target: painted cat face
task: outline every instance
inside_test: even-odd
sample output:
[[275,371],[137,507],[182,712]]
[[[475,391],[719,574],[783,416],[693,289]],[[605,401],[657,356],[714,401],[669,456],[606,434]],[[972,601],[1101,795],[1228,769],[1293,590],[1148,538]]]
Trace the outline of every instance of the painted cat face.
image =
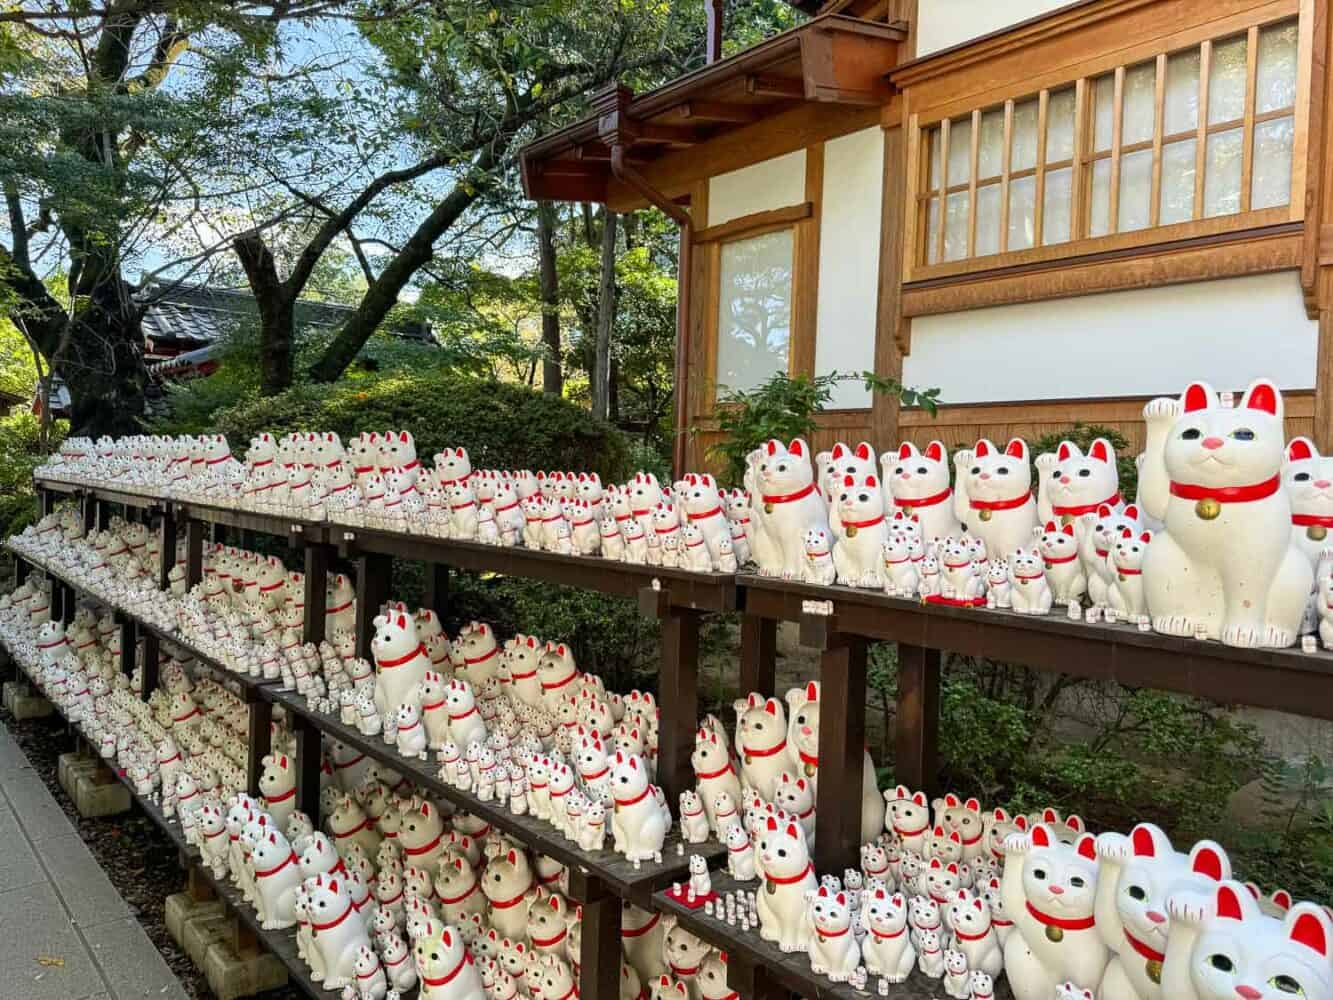
[[797,491],[811,484],[814,478],[810,460],[810,450],[805,441],[798,438],[785,445],[775,439],[769,440],[761,451],[758,466],[758,475],[763,491],[767,494],[779,495]]
[[1119,569],[1137,570],[1141,568],[1143,560],[1153,533],[1145,531],[1136,536],[1130,529],[1125,529],[1120,539],[1115,542],[1112,551],[1112,556],[1115,566]]
[[1078,514],[1078,510],[1063,510],[1059,508],[1074,508],[1105,503],[1113,505],[1119,502],[1119,484],[1114,449],[1105,438],[1094,440],[1086,456],[1074,442],[1062,441],[1056,450],[1056,464],[1045,473],[1047,493],[1058,514]]
[[1206,918],[1190,955],[1190,979],[1202,1000],[1233,1000],[1237,996],[1252,1000],[1276,1000],[1297,997],[1326,997],[1333,991],[1333,965],[1330,961],[1330,948],[1333,943],[1333,921],[1317,906],[1308,902],[1296,905],[1280,920],[1264,916],[1248,890],[1239,883],[1228,881],[1219,884],[1212,899],[1212,914]]
[[940,441],[931,441],[922,452],[909,442],[903,443],[896,453],[887,453],[880,458],[885,480],[895,500],[917,500],[935,497],[949,489],[950,479],[946,449]]
[[1039,552],[1048,563],[1059,565],[1077,555],[1078,545],[1073,525],[1068,523],[1062,527],[1048,520],[1038,541]]
[[848,476],[852,477],[858,481],[869,475],[876,474],[875,456],[872,448],[867,442],[861,442],[853,448],[841,442],[837,442],[831,451],[817,456],[821,472],[821,480],[826,492],[836,496],[839,487]]
[[1287,447],[1287,457],[1282,479],[1292,503],[1293,512],[1298,514],[1333,515],[1333,456],[1321,456],[1308,438],[1299,437],[1292,440]]
[[845,520],[869,520],[883,514],[883,497],[877,477],[872,474],[863,476],[847,476],[839,481],[836,496],[839,514]]
[[1020,439],[1011,439],[1002,452],[987,439],[980,439],[974,448],[972,461],[964,474],[969,497],[985,500],[995,500],[1016,498],[1029,491],[1031,484],[1031,467],[1026,443]]
[[1088,917],[1093,913],[1098,873],[1094,840],[1090,835],[1082,836],[1074,847],[1062,844],[1046,824],[1037,824],[1029,835],[1031,847],[1023,859],[1023,889],[1028,903],[1044,913],[1064,919]]
[[1283,440],[1283,405],[1280,393],[1272,382],[1263,379],[1252,382],[1235,409],[1221,407],[1212,388],[1204,382],[1190,384],[1181,398],[1181,413],[1169,432],[1164,455],[1167,470],[1172,482],[1210,486],[1241,486],[1261,483],[1279,474],[1285,455]]
[[1129,850],[1129,856],[1121,866],[1116,895],[1116,908],[1127,931],[1137,939],[1159,952],[1165,951],[1170,925],[1168,914],[1168,898],[1174,893],[1184,890],[1208,893],[1218,882],[1231,876],[1229,859],[1219,845],[1207,841],[1198,843],[1188,855],[1175,851],[1165,833],[1155,825],[1144,823],[1135,827],[1127,839],[1111,841]]
[[825,930],[838,930],[846,928],[850,923],[850,909],[844,892],[832,892],[825,886],[821,886],[810,904],[810,912],[816,927]]

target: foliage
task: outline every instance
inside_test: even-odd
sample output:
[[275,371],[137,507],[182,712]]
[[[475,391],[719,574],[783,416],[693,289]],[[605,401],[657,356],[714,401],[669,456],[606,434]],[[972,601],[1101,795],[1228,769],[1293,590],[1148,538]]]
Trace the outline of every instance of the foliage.
[[15,396],[25,401],[32,396],[37,377],[37,373],[31,350],[26,340],[16,327],[7,319],[0,317],[0,394]]
[[843,382],[861,382],[871,392],[897,396],[905,406],[920,406],[933,415],[940,392],[939,388],[918,390],[902,386],[898,381],[869,372],[849,374],[835,372],[817,376],[776,374],[754,390],[727,390],[719,397],[718,420],[721,441],[710,450],[710,457],[725,464],[724,480],[739,485],[745,471],[747,455],[771,438],[787,441],[797,437],[810,439],[817,427],[817,416],[832,398],[834,387]]
[[1030,452],[1034,457],[1041,454],[1056,452],[1061,442],[1067,440],[1077,445],[1086,454],[1094,440],[1105,437],[1115,450],[1121,496],[1129,500],[1137,495],[1138,470],[1134,454],[1129,451],[1129,442],[1121,432],[1113,428],[1100,425],[1087,425],[1078,421],[1066,430],[1047,434],[1030,444]]
[[[37,418],[22,409],[16,409],[7,416],[0,416],[0,537],[5,537],[18,532],[37,519],[38,509],[32,483],[32,471],[45,457],[46,453],[41,444],[41,425]],[[63,421],[56,421],[49,430],[50,448],[54,449],[63,438],[67,428]]]
[[342,382],[333,386],[301,385],[273,397],[245,402],[217,414],[214,429],[240,448],[260,431],[324,430],[339,433],[345,441],[364,430],[408,429],[414,436],[418,453],[426,459],[446,446],[466,447],[476,468],[594,469],[608,482],[628,475],[628,452],[623,436],[576,406],[512,384],[442,372],[401,370]]

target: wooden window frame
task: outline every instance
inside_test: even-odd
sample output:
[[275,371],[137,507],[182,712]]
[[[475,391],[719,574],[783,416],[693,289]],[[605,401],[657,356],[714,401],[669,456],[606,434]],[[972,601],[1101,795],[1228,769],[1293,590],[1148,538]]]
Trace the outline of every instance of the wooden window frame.
[[693,293],[702,297],[701,323],[702,349],[699,354],[705,386],[696,396],[698,417],[711,418],[718,406],[717,366],[720,334],[721,256],[723,246],[777,232],[792,231],[791,312],[787,366],[788,376],[813,375],[816,351],[820,228],[824,157],[823,142],[806,148],[805,202],[754,213],[694,231],[692,238],[693,253],[699,258],[699,277],[703,280]]
[[[1039,77],[1040,87],[970,108],[955,102],[910,115],[911,156],[908,166],[909,239],[903,262],[905,284],[979,278],[1024,266],[1059,263],[1101,253],[1150,248],[1159,244],[1259,230],[1303,219],[1304,150],[1308,121],[1308,99],[1300,89],[1309,72],[1309,2],[1290,0],[1263,5],[1242,15],[1202,24],[1141,46],[1130,46],[1088,61],[1074,79]],[[997,179],[948,177],[946,138],[952,123],[972,116],[974,145],[981,115],[1000,108],[1005,113],[999,252],[982,257],[965,256],[944,261],[944,242],[949,194],[970,191],[967,252],[974,250],[977,210],[975,191]],[[1252,209],[1254,129],[1265,121],[1294,118],[1290,203],[1260,210]],[[1256,82],[1259,34],[1263,29],[1290,21],[1297,26],[1296,90],[1293,105],[1256,114]],[[1239,212],[1203,218],[1208,136],[1240,128],[1242,148],[1241,197]],[[1207,103],[1212,46],[1241,36],[1247,40],[1244,116],[1231,121],[1208,124]],[[1159,224],[1163,148],[1174,142],[1194,137],[1196,162],[1194,219],[1165,226]],[[1198,125],[1195,129],[1163,135],[1166,66],[1169,56],[1191,50],[1200,52]],[[1118,232],[1120,166],[1124,156],[1144,150],[1152,151],[1148,226],[1125,232]],[[1155,65],[1153,134],[1145,140],[1122,144],[1124,78],[1128,70],[1146,64]],[[1073,87],[1075,92],[1073,157],[1045,164],[1046,112],[1051,96]],[[1066,242],[1044,245],[1045,174],[1067,168],[1071,170],[1070,234]],[[1013,106],[1035,98],[1039,101],[1038,156],[1033,168],[1010,172]],[[1020,250],[1008,249],[1010,183],[1034,176],[1034,246]],[[1094,150],[1095,82],[1113,73],[1114,91],[1111,149]],[[1096,163],[1109,159],[1112,165],[1106,235],[1090,236],[1093,176]],[[940,189],[930,186],[932,131],[940,132]],[[937,231],[926,234],[932,197],[939,200]],[[935,250],[934,263],[928,263],[927,250]]]

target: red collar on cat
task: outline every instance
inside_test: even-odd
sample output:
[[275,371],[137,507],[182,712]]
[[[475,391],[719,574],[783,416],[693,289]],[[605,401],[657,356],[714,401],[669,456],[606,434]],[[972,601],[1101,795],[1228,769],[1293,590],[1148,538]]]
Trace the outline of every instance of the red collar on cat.
[[894,497],[894,503],[899,506],[910,508],[915,508],[933,506],[948,500],[952,493],[951,488],[947,488],[935,494],[923,498]]
[[872,519],[861,522],[845,520],[841,522],[844,527],[853,527],[859,529],[869,528],[882,523],[885,518],[881,515]]
[[1280,476],[1276,475],[1270,479],[1253,485],[1225,487],[1212,487],[1171,481],[1170,492],[1172,496],[1190,500],[1212,499],[1220,503],[1239,502],[1248,502],[1267,498],[1276,493],[1281,485]]
[[1031,490],[1017,497],[995,501],[970,499],[969,504],[972,510],[1009,510],[1023,506],[1031,497]]
[[762,501],[766,504],[773,504],[791,502],[799,500],[804,498],[815,492],[815,486],[812,482],[802,489],[792,493],[775,495],[762,495]]
[[1126,939],[1135,952],[1149,961],[1163,962],[1165,957],[1164,953],[1155,950],[1129,933],[1126,929],[1124,935]]
[[1096,513],[1101,506],[1113,507],[1121,502],[1122,498],[1117,491],[1108,498],[1097,503],[1071,506],[1064,506],[1052,505],[1053,514],[1064,516],[1064,515],[1077,516]]
[[1089,929],[1095,926],[1095,916],[1091,915],[1087,917],[1070,919],[1056,917],[1040,911],[1029,901],[1026,907],[1031,916],[1043,925],[1072,931]]
[[773,883],[785,885],[794,884],[804,879],[808,874],[813,876],[814,870],[813,863],[809,863],[799,874],[789,877],[781,877],[770,874],[765,875],[766,880]]
[[466,964],[473,964],[472,954],[464,949],[463,955],[454,969],[443,977],[433,979],[425,976],[421,976],[421,982],[430,987],[435,988],[445,986],[458,976]]
[[1313,526],[1333,527],[1333,516],[1327,516],[1308,514],[1293,514],[1291,519],[1293,526],[1302,526],[1306,527]]

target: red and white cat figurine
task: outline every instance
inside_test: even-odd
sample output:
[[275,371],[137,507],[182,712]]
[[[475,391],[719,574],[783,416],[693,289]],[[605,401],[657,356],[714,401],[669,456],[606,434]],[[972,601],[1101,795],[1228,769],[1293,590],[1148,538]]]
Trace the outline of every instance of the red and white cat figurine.
[[1002,451],[987,439],[980,439],[973,449],[955,452],[954,460],[958,475],[954,497],[955,514],[969,533],[983,539],[991,556],[1004,559],[1020,546],[1028,543],[1038,525],[1037,505],[1031,491],[1032,472],[1027,445],[1021,439],[1013,438]]
[[773,438],[750,455],[745,480],[746,489],[755,500],[752,511],[752,555],[762,575],[793,579],[799,576],[805,563],[805,539],[808,531],[817,529],[829,533],[827,505],[814,480],[809,447],[803,439],[796,438],[787,445]]
[[920,453],[911,442],[902,443],[896,452],[886,452],[880,459],[885,487],[890,491],[893,508],[919,518],[923,541],[930,542],[960,533],[962,526],[955,512],[947,452],[942,442],[932,441]]

